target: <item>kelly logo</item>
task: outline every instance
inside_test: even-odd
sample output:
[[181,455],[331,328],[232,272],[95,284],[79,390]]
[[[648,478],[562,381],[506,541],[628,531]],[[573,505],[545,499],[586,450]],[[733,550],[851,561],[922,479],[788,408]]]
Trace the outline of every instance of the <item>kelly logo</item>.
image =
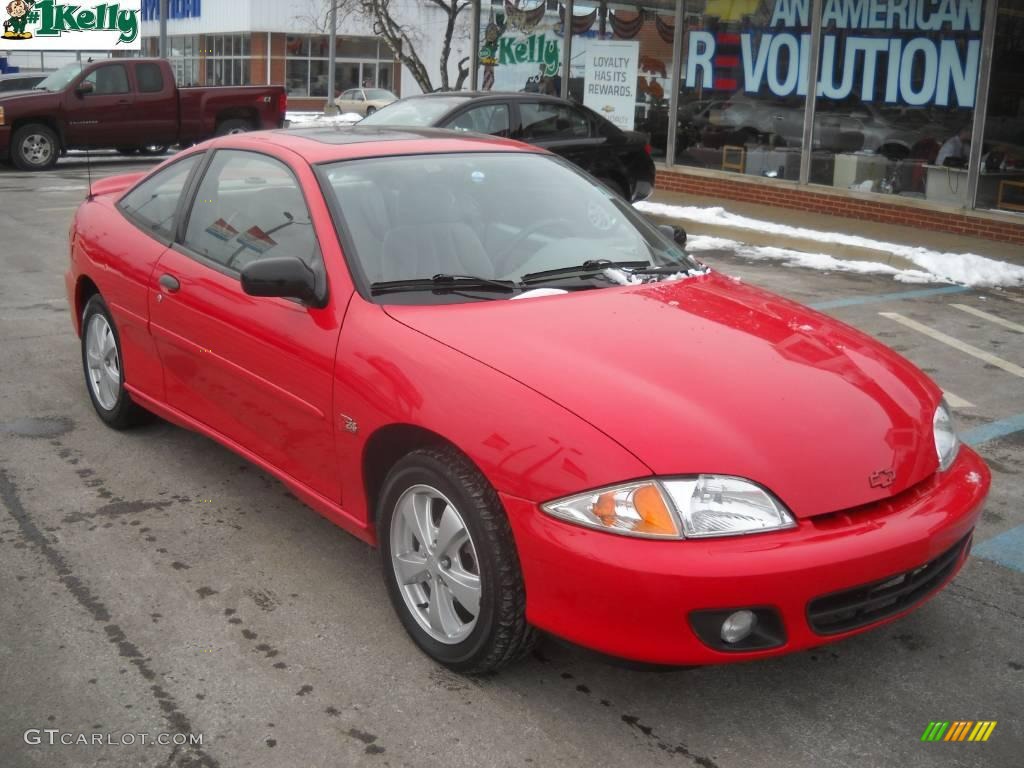
[[6,6],[7,18],[3,23],[3,39],[23,41],[17,48],[35,50],[80,49],[92,50],[139,49],[141,42],[139,38],[140,0],[128,0],[112,3],[62,3],[55,0],[11,0]]
[[924,742],[945,741],[960,742],[964,741],[981,742],[988,741],[998,721],[931,721],[923,732],[920,740]]

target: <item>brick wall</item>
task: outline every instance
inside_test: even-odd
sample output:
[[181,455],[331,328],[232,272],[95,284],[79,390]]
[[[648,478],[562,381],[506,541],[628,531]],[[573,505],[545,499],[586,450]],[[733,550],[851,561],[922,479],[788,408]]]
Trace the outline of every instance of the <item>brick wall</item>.
[[675,170],[671,171],[658,169],[656,180],[656,189],[763,204],[838,216],[913,227],[1024,245],[1024,216],[1019,223],[994,218],[979,212],[936,210],[896,203],[890,198],[880,198],[876,201],[849,196],[832,194],[824,190],[800,188],[785,184],[755,183],[738,179],[711,177]]

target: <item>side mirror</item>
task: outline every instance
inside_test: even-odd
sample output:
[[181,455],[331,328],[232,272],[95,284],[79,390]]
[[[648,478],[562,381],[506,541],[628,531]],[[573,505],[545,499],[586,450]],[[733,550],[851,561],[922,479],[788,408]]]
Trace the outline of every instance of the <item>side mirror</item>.
[[683,228],[678,226],[665,224],[660,224],[656,226],[664,235],[680,246],[685,246],[687,239],[687,233]]
[[76,88],[76,92],[79,96],[83,96],[94,92],[95,88],[94,84],[91,82],[82,80],[84,81],[80,82]]
[[299,258],[288,256],[261,259],[253,262],[244,267],[241,273],[241,285],[244,292],[252,296],[291,298],[297,299],[308,305],[320,308],[326,305],[326,291],[320,286],[315,273]]

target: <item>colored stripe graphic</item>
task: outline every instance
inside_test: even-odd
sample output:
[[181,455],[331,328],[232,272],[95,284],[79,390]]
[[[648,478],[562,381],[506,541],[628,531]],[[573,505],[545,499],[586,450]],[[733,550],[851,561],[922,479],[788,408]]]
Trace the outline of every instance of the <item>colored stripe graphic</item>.
[[981,742],[988,740],[998,721],[930,721],[919,739],[923,742],[935,742],[939,741],[956,742],[970,741]]

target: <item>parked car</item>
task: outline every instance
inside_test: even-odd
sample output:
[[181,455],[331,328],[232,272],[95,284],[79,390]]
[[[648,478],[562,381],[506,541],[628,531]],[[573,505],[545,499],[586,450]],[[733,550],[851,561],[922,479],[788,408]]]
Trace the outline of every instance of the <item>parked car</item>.
[[353,88],[343,92],[335,101],[342,113],[354,113],[366,116],[371,115],[378,110],[399,99],[394,93],[385,89],[375,88]]
[[10,160],[20,169],[30,171],[50,169],[64,150],[85,148],[158,151],[162,147],[177,144],[185,146],[213,136],[283,126],[287,100],[282,86],[227,86],[178,88],[168,61],[161,59],[124,58],[70,63],[46,77],[32,91],[0,95],[0,161]]
[[[155,170],[96,181],[73,218],[67,292],[81,349],[86,391],[100,420],[120,430],[154,414],[207,435],[277,477],[306,504],[381,551],[385,588],[415,644],[439,662],[466,673],[495,669],[524,654],[540,629],[608,654],[663,664],[721,663],[777,656],[847,637],[904,615],[947,584],[966,560],[991,477],[979,455],[959,443],[939,387],[899,354],[833,318],[715,272],[696,261],[620,198],[560,157],[512,141],[435,130],[353,126],[226,136],[182,152]],[[125,443],[125,467],[146,440]]]
[[646,199],[652,193],[655,173],[648,137],[642,133],[622,130],[590,109],[567,100],[534,93],[466,92],[441,92],[402,99],[362,121],[366,125],[433,126],[510,138],[545,148],[568,159],[600,180],[625,199],[635,201]]
[[47,76],[46,73],[31,72],[25,73],[0,74],[0,93],[30,90],[42,81]]

